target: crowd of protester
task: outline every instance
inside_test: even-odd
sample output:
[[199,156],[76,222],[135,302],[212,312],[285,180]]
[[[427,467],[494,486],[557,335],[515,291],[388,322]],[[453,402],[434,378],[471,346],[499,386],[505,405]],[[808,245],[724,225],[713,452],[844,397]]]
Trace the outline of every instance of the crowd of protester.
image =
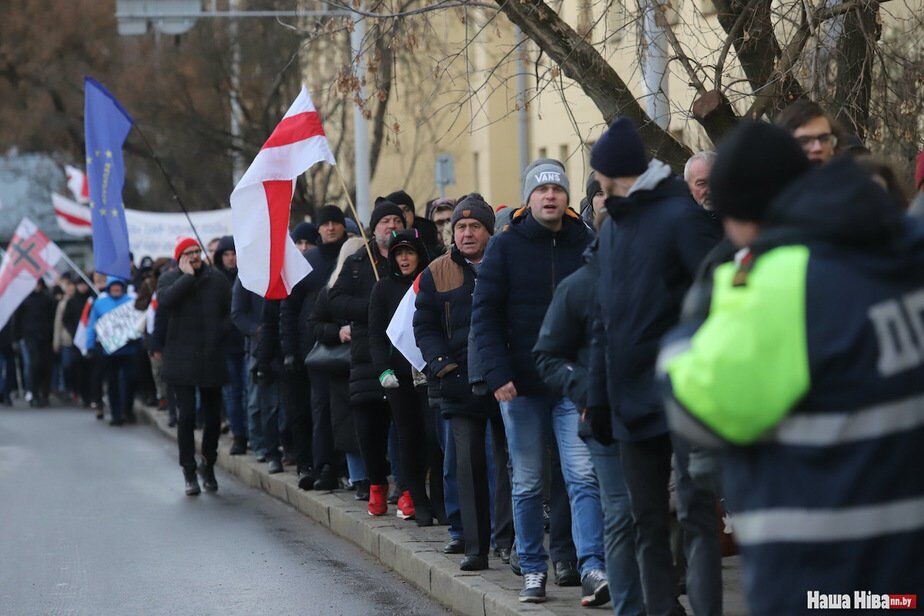
[[[721,558],[735,550],[722,519],[723,507],[753,522],[760,510],[811,504],[836,517],[839,506],[924,497],[920,459],[924,348],[921,320],[924,236],[911,215],[924,212],[924,153],[917,158],[914,198],[904,196],[901,179],[811,102],[799,101],[783,112],[775,124],[744,123],[717,150],[692,155],[680,176],[648,152],[632,122],[619,118],[598,138],[589,157],[594,173],[577,187],[558,160],[537,159],[523,173],[519,207],[491,205],[478,193],[427,202],[424,217],[402,189],[376,200],[364,232],[335,205],[324,206],[290,233],[312,268],[284,300],[267,300],[240,285],[232,237],[209,241],[207,257],[194,238],[180,239],[172,258],[142,259],[132,281],[94,275],[95,297],[85,280],[64,277],[52,294],[41,281],[0,335],[5,403],[19,386],[34,406],[46,406],[51,391],[110,417],[112,426],[134,421],[134,399],[165,411],[176,428],[187,494],[218,490],[214,470],[221,431],[231,431],[230,455],[253,455],[274,473],[293,471],[303,490],[352,490],[371,516],[395,515],[423,526],[448,526],[447,554],[463,554],[461,570],[486,570],[492,553],[524,579],[520,602],[544,602],[549,568],[557,585],[579,587],[582,606],[611,604],[616,614],[682,614],[681,593],[696,614],[723,614]],[[774,544],[772,522],[755,531],[754,524],[734,528],[745,557],[744,585],[753,614],[795,613],[805,606],[798,588],[851,590],[864,579],[878,592],[913,592],[922,572],[922,524],[840,540],[808,528],[801,538]],[[824,413],[886,404],[913,399],[895,425],[841,442],[805,434]],[[93,323],[127,301],[143,312],[141,338],[107,354],[95,339]],[[427,367],[420,372],[393,344],[386,330],[412,285],[416,294],[412,333]],[[878,302],[905,294],[910,328],[897,315],[873,335]],[[81,316],[88,316],[86,354],[74,345]],[[201,457],[196,458],[194,430],[202,428]],[[856,497],[850,486],[877,484]],[[768,431],[784,440],[762,445]],[[786,432],[780,422],[803,419]]]

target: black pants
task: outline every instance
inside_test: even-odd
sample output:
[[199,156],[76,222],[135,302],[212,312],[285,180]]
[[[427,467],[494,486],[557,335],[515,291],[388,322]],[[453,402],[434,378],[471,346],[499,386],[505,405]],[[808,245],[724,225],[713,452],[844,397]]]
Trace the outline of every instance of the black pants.
[[646,609],[653,616],[671,616],[685,612],[677,600],[678,582],[670,547],[670,519],[668,485],[670,476],[672,448],[669,435],[664,435],[639,441],[620,441],[622,465],[635,523],[635,545]]
[[[177,406],[177,430],[180,466],[188,472],[196,469],[194,432],[196,424],[196,386],[173,385],[172,390],[175,394]],[[207,464],[214,464],[217,459],[217,449],[220,431],[220,418],[222,399],[221,387],[199,387],[204,425],[202,440],[202,454]]]
[[103,386],[105,378],[105,369],[102,354],[98,345],[96,354],[90,361],[89,371],[90,383],[89,387],[91,402],[96,403],[100,409],[103,405]]
[[132,419],[134,415],[133,407],[135,386],[134,377],[134,364],[135,358],[131,355],[110,355],[101,357],[105,369],[107,386],[107,394],[109,402],[111,419],[115,420]]
[[426,478],[428,462],[426,426],[422,401],[413,387],[402,384],[399,388],[386,390],[387,397],[397,431],[400,472],[405,487],[410,493],[417,515],[422,519],[432,518],[435,513],[426,490]]
[[[456,469],[463,530],[467,555],[488,555],[490,548],[492,532],[487,460],[485,443],[487,426],[491,425],[495,470],[494,521],[497,546],[510,548],[513,534],[511,488],[507,467],[506,439],[502,420],[493,399],[481,396],[477,402],[482,405],[484,414],[454,414],[449,416],[456,450]],[[452,409],[451,405],[443,408]]]
[[53,356],[51,341],[43,341],[27,339],[25,342],[28,350],[30,362],[30,376],[31,390],[35,399],[39,401],[47,401],[50,392]]
[[283,405],[285,412],[286,426],[291,437],[291,451],[295,458],[298,471],[307,471],[312,465],[312,421],[309,404],[310,386],[305,368],[296,363],[296,370],[292,372],[284,372],[281,391],[283,398]]
[[325,465],[335,466],[336,460],[331,414],[331,400],[330,377],[325,373],[317,371],[308,370],[308,378],[310,385],[311,427],[313,461],[316,469],[320,470]]
[[434,518],[445,522],[447,518],[445,511],[443,472],[443,454],[438,433],[437,417],[436,413],[441,412],[438,407],[434,408],[430,403],[426,386],[420,386],[416,389],[425,427],[427,450],[426,470],[430,480],[429,485],[429,496]]
[[387,445],[391,415],[388,403],[384,399],[353,405],[356,428],[360,450],[366,470],[367,477],[372,485],[387,485],[388,464],[387,455]]

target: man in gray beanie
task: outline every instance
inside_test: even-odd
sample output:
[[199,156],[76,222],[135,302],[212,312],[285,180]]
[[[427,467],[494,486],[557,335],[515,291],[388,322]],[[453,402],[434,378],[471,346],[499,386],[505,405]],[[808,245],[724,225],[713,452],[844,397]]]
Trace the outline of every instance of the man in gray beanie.
[[[583,265],[582,254],[592,240],[592,233],[575,212],[569,209],[569,182],[563,167],[555,161],[540,158],[524,171],[522,196],[526,206],[516,211],[504,231],[495,235],[483,259],[473,297],[472,330],[485,382],[500,404],[512,468],[513,515],[517,534],[517,552],[525,583],[518,599],[522,602],[546,601],[547,562],[542,519],[542,470],[549,445],[557,443],[573,519],[573,528],[581,528],[573,537],[580,567],[580,580],[583,586],[582,605],[600,605],[610,600],[603,562],[603,524],[599,491],[587,447],[577,434],[579,412],[572,401],[547,388],[538,374],[532,353],[544,315],[557,283]],[[554,563],[557,574],[561,563]]]

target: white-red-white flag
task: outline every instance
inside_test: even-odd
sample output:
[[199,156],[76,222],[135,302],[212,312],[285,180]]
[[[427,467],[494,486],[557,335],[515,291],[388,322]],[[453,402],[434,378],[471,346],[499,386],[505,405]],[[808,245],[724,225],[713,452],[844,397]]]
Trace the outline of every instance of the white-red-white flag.
[[387,328],[386,333],[392,344],[408,361],[412,366],[420,372],[424,370],[426,363],[417,345],[413,330],[413,320],[416,309],[415,305],[419,287],[420,276],[418,275],[400,302]]
[[65,233],[79,237],[89,237],[92,233],[92,228],[91,215],[89,207],[78,203],[61,195],[53,193],[52,198],[53,207],[58,225]]
[[288,234],[290,206],[297,177],[315,164],[322,161],[336,164],[319,117],[305,86],[255,158],[231,194],[232,224],[234,241],[238,259],[238,275],[244,288],[269,299],[285,298],[298,281],[311,272],[311,267],[298,250]]
[[73,338],[74,345],[79,349],[82,355],[87,356],[88,331],[89,315],[94,299],[91,295],[87,300],[83,308],[80,319]]
[[0,329],[5,325],[22,302],[32,291],[40,278],[46,278],[50,272],[55,271],[55,267],[62,257],[62,251],[28,218],[23,218],[16,230],[0,266]]
[[65,165],[65,172],[67,180],[67,184],[68,188],[74,196],[74,198],[78,203],[89,204],[89,189],[87,177],[83,170],[77,168],[69,165]]

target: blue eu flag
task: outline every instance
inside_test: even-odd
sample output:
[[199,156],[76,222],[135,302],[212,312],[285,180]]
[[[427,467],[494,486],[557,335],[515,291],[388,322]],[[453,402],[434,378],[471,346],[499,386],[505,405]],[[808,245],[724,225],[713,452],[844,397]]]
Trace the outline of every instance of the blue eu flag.
[[125,176],[122,146],[132,127],[132,119],[115,98],[96,80],[85,77],[85,121],[86,167],[90,201],[95,271],[130,280],[131,268],[129,241],[122,197]]

